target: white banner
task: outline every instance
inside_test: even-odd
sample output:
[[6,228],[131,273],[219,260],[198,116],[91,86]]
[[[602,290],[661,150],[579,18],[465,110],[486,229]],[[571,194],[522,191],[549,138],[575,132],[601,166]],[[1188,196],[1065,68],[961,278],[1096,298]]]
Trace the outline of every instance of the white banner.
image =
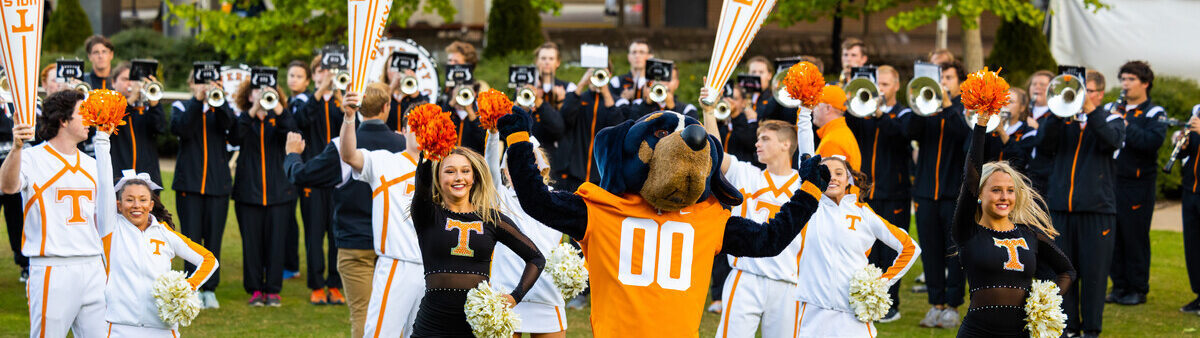
[[1059,64],[1082,66],[1100,71],[1106,78],[1106,85],[1111,88],[1119,86],[1118,70],[1121,65],[1130,60],[1143,60],[1149,63],[1157,76],[1177,76],[1200,81],[1200,67],[1196,66],[1195,59],[1200,53],[1200,41],[1195,34],[1200,31],[1200,20],[1195,19],[1200,12],[1200,1],[1174,0],[1104,0],[1111,8],[1094,13],[1077,0],[1054,0],[1051,5],[1054,15],[1051,22],[1051,52]]
[[775,4],[776,0],[725,0],[723,4],[720,19],[706,80],[704,86],[709,89],[710,98],[701,98],[708,102],[715,102],[726,82],[738,65],[742,57]]
[[350,58],[349,63],[349,70],[351,74],[351,84],[348,91],[361,93],[367,84],[367,76],[370,72],[369,66],[372,60],[381,55],[377,47],[383,33],[392,4],[392,0],[350,0],[348,13]]
[[42,32],[43,0],[1,0],[0,5],[0,22],[3,26],[0,32],[0,53],[3,53],[4,67],[7,73],[7,84],[11,91],[16,113],[13,117],[16,123],[34,125],[36,116],[35,112],[37,95],[38,69],[40,58]]

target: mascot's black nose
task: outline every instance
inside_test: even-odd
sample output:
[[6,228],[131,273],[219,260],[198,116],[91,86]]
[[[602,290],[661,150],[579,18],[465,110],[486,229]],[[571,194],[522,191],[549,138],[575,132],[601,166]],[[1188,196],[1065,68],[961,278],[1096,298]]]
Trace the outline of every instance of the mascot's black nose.
[[708,135],[705,129],[698,125],[692,125],[685,127],[681,134],[684,141],[692,150],[697,151],[703,149],[706,144]]

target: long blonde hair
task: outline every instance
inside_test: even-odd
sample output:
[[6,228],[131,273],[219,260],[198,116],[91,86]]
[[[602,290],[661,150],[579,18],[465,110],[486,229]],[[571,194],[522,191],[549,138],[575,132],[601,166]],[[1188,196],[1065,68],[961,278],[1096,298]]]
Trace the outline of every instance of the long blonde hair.
[[[469,202],[475,209],[475,213],[486,223],[499,224],[501,211],[498,194],[492,182],[493,178],[483,157],[474,151],[463,147],[455,147],[447,157],[453,155],[460,155],[465,157],[471,165],[474,179],[469,195]],[[443,202],[440,182],[442,160],[433,164],[435,168],[434,179],[429,183],[433,185],[433,201],[446,207]]]
[[[1041,206],[1045,204],[1041,195],[1032,188],[1027,177],[1016,170],[1005,161],[994,161],[985,164],[978,183],[981,194],[987,181],[993,174],[1000,173],[1008,174],[1013,179],[1016,196],[1012,210],[1008,217],[1014,223],[1025,224],[1046,233],[1051,238],[1060,235],[1053,227],[1049,216]],[[983,205],[976,205],[975,219],[977,223],[981,221],[983,214]]]

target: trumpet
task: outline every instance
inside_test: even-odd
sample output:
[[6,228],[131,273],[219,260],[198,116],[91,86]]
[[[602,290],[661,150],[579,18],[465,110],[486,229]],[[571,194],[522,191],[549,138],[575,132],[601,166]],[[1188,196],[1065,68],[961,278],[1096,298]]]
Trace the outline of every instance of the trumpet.
[[148,82],[141,88],[140,93],[144,101],[158,101],[162,99],[163,93],[163,88],[161,83],[157,81]]
[[594,87],[600,87],[608,84],[610,80],[611,76],[609,72],[605,69],[595,69],[590,79],[590,84]]
[[3,100],[5,102],[13,102],[13,94],[9,85],[6,72],[0,69],[0,100]]
[[412,76],[405,75],[401,80],[400,89],[401,93],[405,95],[411,95],[417,93],[419,90],[419,86],[418,81],[416,77]]
[[1084,105],[1085,95],[1082,95],[1086,90],[1083,83],[1078,77],[1067,74],[1061,74],[1052,79],[1047,89],[1047,104],[1050,110],[1053,114],[1062,118],[1072,118],[1082,111]]
[[716,105],[713,115],[717,120],[727,120],[731,117],[732,111],[732,107],[725,101],[721,99]]
[[85,100],[91,89],[90,85],[86,82],[76,80],[72,85],[71,88],[84,94]]
[[928,77],[916,77],[910,81],[907,87],[908,99],[909,106],[912,107],[913,112],[921,116],[931,116],[941,111],[944,92],[942,88],[935,79]]
[[881,97],[877,87],[869,78],[862,77],[851,80],[845,87],[845,91],[851,95],[849,103],[847,106],[848,112],[854,116],[862,118],[875,114],[879,108]]
[[650,88],[650,92],[648,96],[649,100],[653,102],[658,104],[662,104],[666,100],[669,93],[668,87],[666,85],[659,83],[654,83]]
[[532,108],[536,102],[536,96],[533,90],[528,88],[521,88],[517,93],[516,101],[517,105],[524,107]]
[[454,99],[459,106],[466,107],[471,105],[475,102],[475,98],[476,94],[474,89],[470,86],[462,86],[455,90],[455,94]]
[[[211,107],[219,107],[225,105],[226,101],[224,92],[221,88],[215,87],[208,90],[205,95],[206,99],[206,103]],[[264,103],[264,107],[266,106]]]
[[346,90],[349,86],[352,79],[350,73],[344,70],[336,70],[334,73],[333,84],[335,89],[342,91]]
[[272,110],[276,108],[279,103],[279,99],[276,93],[269,91],[264,91],[262,96],[258,102],[261,107],[266,110]]

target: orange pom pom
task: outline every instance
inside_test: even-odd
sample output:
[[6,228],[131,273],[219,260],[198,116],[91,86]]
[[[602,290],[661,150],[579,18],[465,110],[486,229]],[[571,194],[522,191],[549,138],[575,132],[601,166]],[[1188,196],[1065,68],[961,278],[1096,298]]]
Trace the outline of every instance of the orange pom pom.
[[968,75],[967,80],[961,84],[962,100],[965,108],[969,110],[975,110],[982,114],[992,114],[998,112],[1004,107],[1008,105],[1009,97],[1009,85],[1004,78],[998,76],[999,69],[995,72],[990,71],[985,67],[984,69]]
[[96,126],[98,130],[106,132],[115,135],[118,126],[127,124],[124,118],[126,115],[127,99],[121,94],[115,91],[104,89],[97,89],[89,92],[88,97],[82,104],[80,108],[80,114],[83,120],[84,126]]
[[823,76],[816,66],[809,62],[805,61],[796,64],[789,68],[787,75],[782,81],[789,95],[794,99],[800,100],[805,107],[812,107],[819,103],[822,91],[825,85],[825,81]]
[[494,89],[489,89],[478,95],[479,118],[481,126],[485,129],[495,129],[497,123],[500,118],[512,112],[513,103],[506,95]]
[[425,154],[426,159],[437,161],[448,155],[458,143],[458,136],[449,112],[443,112],[439,106],[427,103],[414,108],[408,115],[408,125],[411,131],[415,133],[416,138]]

